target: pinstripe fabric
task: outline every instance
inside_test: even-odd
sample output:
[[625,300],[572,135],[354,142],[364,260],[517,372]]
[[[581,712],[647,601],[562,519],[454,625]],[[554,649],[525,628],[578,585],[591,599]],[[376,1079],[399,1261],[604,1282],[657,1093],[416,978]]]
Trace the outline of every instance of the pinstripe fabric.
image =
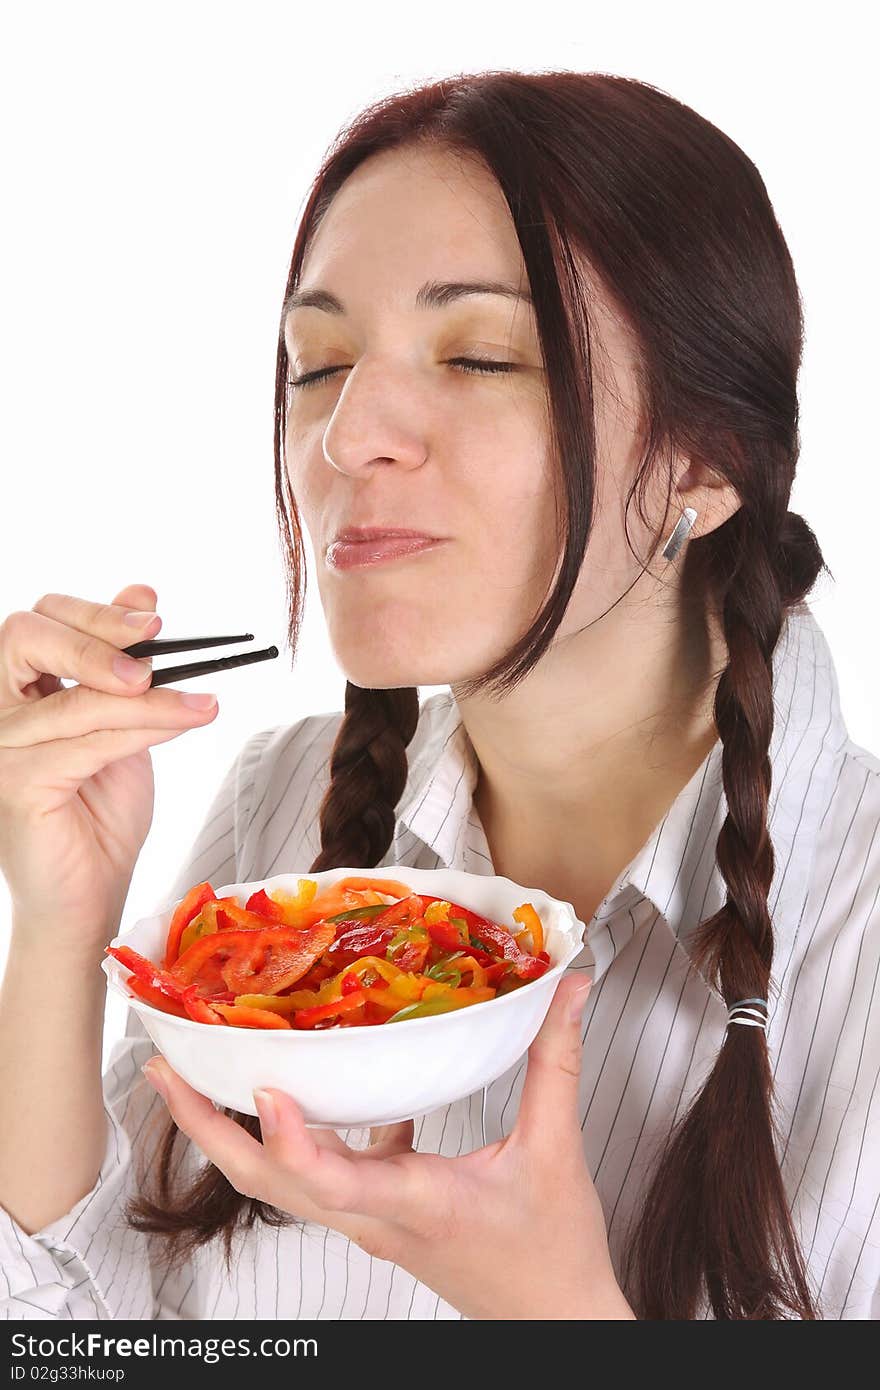
[[[773,785],[768,819],[777,861],[770,897],[776,944],[767,1036],[777,1093],[780,1157],[789,1198],[824,1318],[868,1319],[880,1316],[880,994],[880,760],[850,740],[840,712],[837,679],[824,634],[805,604],[787,622],[774,657]],[[727,1010],[689,963],[688,942],[698,923],[721,906],[726,892],[713,855],[726,810],[718,742],[618,880],[587,927],[584,948],[570,969],[591,973],[595,981],[585,1009],[580,1114],[585,1156],[605,1211],[612,1255],[618,1265],[653,1151],[702,1085],[722,1040]],[[0,1208],[1,1304],[8,1318],[459,1319],[459,1312],[399,1267],[371,1257],[326,1227],[258,1229],[243,1239],[230,1281],[217,1246],[202,1250],[184,1270],[167,1275],[155,1240],[125,1229],[119,1216],[167,1112],[138,1070],[154,1048],[131,1012],[125,1037],[116,1044],[104,1079],[109,1142],[98,1183],[71,1212],[29,1237]],[[341,712],[334,711],[254,734],[229,769],[189,855],[161,909],[203,877],[222,885],[307,869],[319,850],[317,814]],[[455,867],[477,875],[493,873],[491,853],[472,799],[478,767],[450,692],[424,701],[390,851],[379,866]],[[453,1156],[501,1138],[515,1122],[526,1067],[524,1058],[486,1089],[415,1121],[416,1148]],[[367,1144],[367,1130],[338,1131],[356,1148]],[[201,1160],[187,1144],[180,1161],[193,1167]]]

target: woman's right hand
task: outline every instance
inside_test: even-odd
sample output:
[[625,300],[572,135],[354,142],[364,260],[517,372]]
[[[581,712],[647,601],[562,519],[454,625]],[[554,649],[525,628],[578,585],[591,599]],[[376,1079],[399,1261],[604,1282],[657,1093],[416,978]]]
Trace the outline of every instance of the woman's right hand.
[[[157,635],[162,621],[155,612],[157,595],[148,585],[127,585],[108,606],[61,594],[47,594],[29,611],[13,612],[0,625],[0,867],[11,893],[15,930],[51,930],[54,944],[83,952],[100,951],[118,928],[136,861],[152,822],[155,785],[149,748],[214,720],[220,706],[198,710],[182,703],[180,691],[164,686],[149,688],[152,661],[139,661],[143,674],[135,684],[125,683],[112,667],[122,648]],[[151,613],[149,621],[131,626],[123,618],[132,609]],[[77,686],[62,688],[59,678],[76,680]]]

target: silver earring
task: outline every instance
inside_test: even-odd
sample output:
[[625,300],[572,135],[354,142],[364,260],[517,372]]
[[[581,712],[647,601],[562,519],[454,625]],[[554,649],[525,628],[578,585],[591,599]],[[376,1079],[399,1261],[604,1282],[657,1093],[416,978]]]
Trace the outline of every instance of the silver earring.
[[682,546],[697,517],[697,511],[690,507],[686,507],[666,543],[662,552],[664,558],[671,561],[675,558]]

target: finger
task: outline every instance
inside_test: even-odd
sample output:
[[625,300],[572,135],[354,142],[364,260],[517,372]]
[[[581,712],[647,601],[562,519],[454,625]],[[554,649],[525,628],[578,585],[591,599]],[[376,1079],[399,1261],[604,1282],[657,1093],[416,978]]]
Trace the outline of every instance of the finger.
[[[143,620],[141,624],[126,623],[138,641],[145,636],[155,637],[161,628],[163,619],[156,613],[157,595],[155,589],[148,585],[135,583],[125,586],[113,597],[112,606],[120,608],[123,614],[141,613]],[[32,685],[23,689],[22,694],[27,698],[44,697],[63,688],[61,676],[45,671]],[[132,639],[128,639],[123,645],[130,645]]]
[[183,728],[211,721],[218,714],[219,704],[200,709],[181,697],[190,694],[168,686],[144,690],[135,701],[79,685],[49,695],[41,700],[25,704],[3,719],[0,729],[0,747],[27,749],[29,754],[39,745],[47,745],[58,740],[75,740],[95,734],[126,730],[141,730],[148,727]]
[[542,1026],[529,1048],[526,1076],[514,1132],[518,1140],[546,1150],[575,1137],[580,1144],[578,1105],[582,1055],[581,1016],[591,983],[574,971],[561,978]]
[[[148,584],[128,584],[118,592],[112,603],[91,603],[67,594],[44,594],[29,613],[10,613],[3,625],[3,660],[0,664],[0,708],[6,709],[43,698],[64,688],[60,678],[68,677],[94,688],[107,688],[120,694],[132,694],[132,682],[121,681],[111,664],[121,648],[141,639],[155,637],[162,624],[156,610],[156,590]],[[142,662],[135,688],[144,688],[150,673],[150,662]],[[75,669],[76,657],[69,654],[81,651],[88,674]],[[107,684],[95,678],[101,651],[104,658],[100,672]]]
[[211,1100],[191,1087],[172,1069],[164,1058],[154,1057],[143,1067],[143,1073],[161,1094],[179,1129],[188,1136],[209,1161],[215,1164],[243,1195],[256,1196],[261,1185],[261,1173],[265,1170],[266,1158],[263,1146],[230,1117],[215,1109]]
[[148,689],[152,671],[151,657],[134,659],[121,650],[144,636],[153,637],[158,629],[154,622],[143,627],[124,627],[123,608],[87,605],[103,613],[92,632],[84,631],[73,623],[48,611],[59,598],[58,612],[68,604],[85,602],[48,594],[34,610],[14,612],[5,619],[0,630],[3,654],[3,686],[0,692],[0,707],[7,708],[65,692],[59,681],[67,678],[93,690],[103,690],[115,695],[139,694]]
[[394,1222],[406,1205],[409,1184],[406,1172],[395,1166],[394,1155],[386,1156],[348,1150],[344,1155],[329,1147],[321,1147],[304,1121],[302,1111],[294,1099],[281,1090],[266,1087],[254,1091],[266,1149],[275,1160],[294,1177],[297,1186],[320,1208],[328,1212],[354,1213]]

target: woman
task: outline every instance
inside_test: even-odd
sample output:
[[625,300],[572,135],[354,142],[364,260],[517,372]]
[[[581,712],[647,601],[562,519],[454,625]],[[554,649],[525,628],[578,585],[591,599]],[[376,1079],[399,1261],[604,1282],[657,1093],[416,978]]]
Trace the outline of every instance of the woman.
[[[169,900],[206,876],[216,885],[304,868],[443,864],[535,884],[574,904],[588,935],[527,1058],[479,1095],[380,1134],[306,1130],[294,1101],[274,1089],[259,1096],[260,1119],[217,1111],[159,1060],[137,1077],[154,1048],[133,1014],[103,1084],[109,1133],[98,1181],[61,1215],[28,1230],[3,1194],[10,1317],[22,1302],[57,1317],[775,1318],[871,1317],[877,1288],[876,1084],[880,762],[848,740],[827,645],[804,600],[824,566],[814,532],[788,505],[798,451],[796,379],[802,344],[801,308],[790,258],[757,169],[729,139],[687,107],[643,83],[598,74],[502,72],[455,78],[377,103],[338,138],[315,183],[294,248],[281,322],[276,383],[276,491],[288,562],[291,648],[296,647],[304,587],[303,517],[332,642],[347,679],[344,710],[255,734],[232,765]],[[338,532],[350,527],[412,528],[435,539],[401,557],[347,568]],[[36,612],[77,626],[62,596],[46,595]],[[154,610],[156,593],[134,585],[113,602]],[[419,709],[419,684],[451,686]]]

